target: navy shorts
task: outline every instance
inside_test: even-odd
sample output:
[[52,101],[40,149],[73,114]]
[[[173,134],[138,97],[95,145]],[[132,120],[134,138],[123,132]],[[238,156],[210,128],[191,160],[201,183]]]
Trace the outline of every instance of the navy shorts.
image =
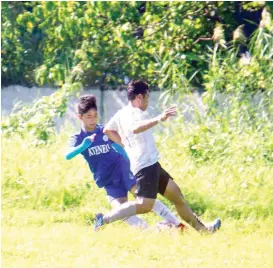
[[122,160],[115,170],[111,175],[111,182],[104,186],[104,188],[107,194],[108,198],[110,202],[115,199],[125,197],[127,197],[128,192],[130,191],[132,187],[136,184],[136,180],[133,174],[130,170],[129,162],[124,160]]

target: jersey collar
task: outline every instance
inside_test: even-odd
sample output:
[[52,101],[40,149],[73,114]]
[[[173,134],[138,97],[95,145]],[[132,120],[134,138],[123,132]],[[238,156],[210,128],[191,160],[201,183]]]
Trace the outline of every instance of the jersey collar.
[[96,125],[96,128],[92,131],[87,131],[83,125],[81,127],[82,132],[86,134],[89,134],[90,132],[90,135],[96,133],[98,129],[98,125]]

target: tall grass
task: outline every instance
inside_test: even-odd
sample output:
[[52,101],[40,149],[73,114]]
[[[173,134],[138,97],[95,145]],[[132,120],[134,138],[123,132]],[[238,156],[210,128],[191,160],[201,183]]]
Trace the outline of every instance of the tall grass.
[[[202,123],[196,124],[190,124],[177,120],[175,127],[170,124],[165,131],[165,137],[164,141],[158,136],[159,145],[162,152],[162,162],[178,181],[192,207],[201,214],[205,213],[213,216],[220,215],[225,218],[231,218],[235,219],[246,218],[265,218],[273,216],[273,137],[272,132],[267,130],[263,131],[256,131],[251,127],[243,129],[236,129],[225,128],[225,122],[212,121],[203,119]],[[172,131],[170,135],[170,128]]]
[[[71,129],[65,129],[48,144],[34,147],[30,135],[28,139],[16,135],[2,140],[2,267],[140,267],[165,267],[169,265],[176,267],[272,267],[273,235],[272,231],[273,191],[272,181],[273,163],[264,157],[263,149],[272,143],[260,134],[255,132],[235,133],[226,134],[215,121],[209,128],[202,124],[188,125],[179,117],[176,122],[168,122],[164,131],[157,136],[158,145],[162,153],[161,162],[178,183],[191,207],[207,221],[216,216],[221,216],[223,223],[222,229],[214,236],[202,236],[190,229],[182,235],[175,230],[163,233],[155,232],[154,223],[160,219],[151,213],[144,216],[152,228],[143,233],[120,222],[107,226],[100,232],[94,232],[90,225],[96,212],[105,211],[109,208],[104,191],[95,187],[88,167],[84,164],[84,160],[78,157],[69,162],[65,160],[63,156],[66,150],[66,145]],[[171,129],[172,135],[167,134]]]
[[[169,122],[163,133],[157,135],[158,145],[161,152],[161,162],[180,185],[190,205],[199,213],[209,217],[219,215],[223,217],[230,217],[236,219],[243,217],[265,218],[273,216],[273,186],[272,182],[273,176],[273,134],[269,131],[254,131],[250,127],[244,130],[234,131],[223,128],[223,122],[207,122],[191,125],[185,123],[180,117],[174,122]],[[63,211],[70,209],[108,207],[104,191],[97,188],[92,180],[92,176],[81,155],[69,162],[64,159],[68,137],[72,131],[64,130],[61,134],[55,137],[53,141],[44,146],[36,147],[32,146],[31,138],[28,140],[16,135],[8,139],[2,138],[2,204],[4,208],[46,209],[58,211]],[[167,133],[172,125],[172,134]],[[96,211],[92,211],[91,215]]]

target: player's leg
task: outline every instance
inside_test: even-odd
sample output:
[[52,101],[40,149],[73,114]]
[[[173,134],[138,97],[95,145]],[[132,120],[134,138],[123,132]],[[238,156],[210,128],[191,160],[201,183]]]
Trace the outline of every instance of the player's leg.
[[[147,227],[148,229],[148,224],[142,219],[135,215],[128,218],[126,218],[123,220],[131,226],[134,226],[146,229]],[[128,201],[128,198],[126,197],[119,197],[121,198],[116,198],[111,200],[110,203],[113,209],[119,208],[121,205],[122,204]],[[109,194],[108,196],[108,197],[110,201]]]
[[[134,201],[129,201],[122,204],[118,207],[107,213],[103,215],[101,214],[97,214],[96,221],[101,221],[103,222],[99,224],[101,225],[111,223],[116,221],[119,220],[133,216],[137,214],[143,214],[149,212],[152,208],[154,204],[154,199],[148,199],[139,197]],[[95,229],[97,228],[95,223]]]
[[214,223],[214,225],[208,227],[203,224],[199,218],[195,215],[186,202],[182,194],[180,189],[177,184],[176,184],[168,173],[162,168],[161,167],[160,181],[160,185],[159,192],[164,195],[167,199],[173,202],[180,217],[188,223],[194,228],[198,231],[202,232],[214,231],[215,228],[220,228],[220,226],[221,222],[218,221]]
[[[104,188],[111,206],[113,210],[118,210],[122,204],[126,203],[128,200],[127,196],[128,192],[124,184],[122,173],[122,170],[119,170],[117,176],[113,176],[113,179],[111,183],[107,184]],[[133,225],[138,226],[144,228],[148,227],[147,223],[143,220],[140,218],[136,216],[130,216],[132,217],[128,217],[124,218],[124,221],[128,223],[129,225]]]
[[[152,211],[156,213],[157,215],[161,217],[165,220],[172,223],[176,226],[181,226],[182,228],[181,222],[171,211],[168,207],[157,199],[156,199],[153,206]],[[136,185],[136,179],[132,173],[133,172],[129,172],[129,174],[124,174],[123,179],[124,184],[126,189],[132,193],[134,197],[136,197],[136,193],[135,193],[137,188]]]
[[[153,206],[152,211],[156,213],[159,217],[161,217],[165,220],[172,223],[176,226],[182,227],[181,221],[175,216],[167,206],[157,199],[156,199]],[[131,187],[130,191],[136,198],[135,192],[136,188],[136,184],[135,184]]]
[[189,207],[184,199],[179,187],[177,185],[174,181],[170,179],[167,186],[165,191],[164,196],[165,197],[172,202],[173,202],[180,217],[184,220],[194,228],[199,231],[207,231],[207,229],[205,225],[201,222]]
[[[142,169],[135,176],[130,172],[129,167],[126,162],[123,166],[122,162],[120,165],[120,174],[124,187],[128,191],[132,189],[137,197],[135,201],[130,201],[118,208],[129,211],[130,209],[133,211],[132,207],[135,207],[135,214],[142,214],[147,213],[151,211],[154,205],[157,194],[159,175],[159,169],[157,165],[153,165]],[[113,215],[117,213],[114,212],[110,214]],[[106,217],[110,215],[109,213]]]
[[104,215],[100,213],[96,215],[95,223],[94,225],[95,229],[96,229],[106,223],[110,223],[119,220],[138,214],[146,213],[151,211],[154,205],[155,200],[157,195],[159,176],[159,168],[156,164],[145,168],[138,172],[136,177],[137,181],[136,188],[136,193],[137,197],[135,201],[131,201],[124,203],[119,207],[109,212]]

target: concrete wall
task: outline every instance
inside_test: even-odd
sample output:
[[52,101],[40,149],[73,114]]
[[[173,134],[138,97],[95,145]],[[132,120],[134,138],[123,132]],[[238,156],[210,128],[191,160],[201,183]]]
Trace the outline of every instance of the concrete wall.
[[[42,88],[35,87],[29,88],[15,85],[4,88],[1,91],[1,108],[2,116],[8,115],[12,110],[15,104],[19,101],[25,104],[30,104],[37,99],[43,96],[47,96],[55,92],[56,89],[44,87]],[[97,98],[98,109],[101,116],[100,121],[102,123],[106,123],[115,113],[119,109],[127,104],[127,100],[126,91],[113,90],[109,90],[102,92],[97,88],[89,88],[80,92],[80,95],[87,94],[94,94]],[[195,93],[186,97],[182,100],[173,99],[172,102],[178,104],[187,121],[188,120],[192,120],[193,116],[192,105],[196,106],[201,114],[205,110],[201,97],[198,93]],[[67,111],[64,118],[56,120],[58,128],[63,125],[66,120],[69,120],[73,125],[78,126],[79,124],[75,112],[75,105],[78,98],[77,96],[73,96],[69,101]],[[161,92],[151,92],[150,96],[148,113],[152,116],[158,114],[161,110],[162,104],[162,100],[159,100]]]

